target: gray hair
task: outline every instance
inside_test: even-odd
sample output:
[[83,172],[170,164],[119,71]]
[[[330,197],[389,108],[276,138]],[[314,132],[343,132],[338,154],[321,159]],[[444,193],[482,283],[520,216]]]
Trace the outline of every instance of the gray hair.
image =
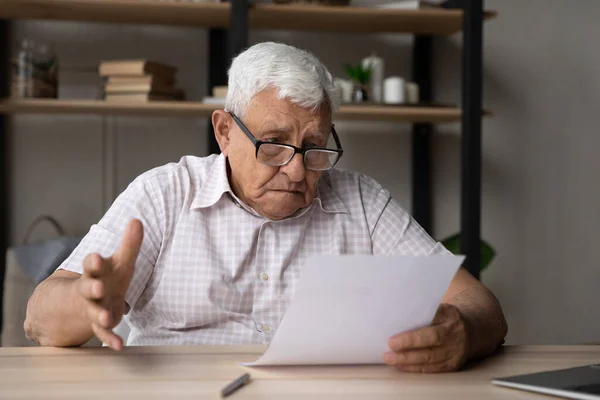
[[330,73],[327,69],[313,54],[285,44],[270,42],[264,42],[252,46],[234,58],[228,73],[229,77],[228,90],[225,105],[225,111],[232,112],[242,119],[245,115],[248,107],[254,96],[265,89],[277,89],[279,99],[287,99],[301,107],[310,108],[314,111],[325,109],[332,113],[337,110],[340,100]]

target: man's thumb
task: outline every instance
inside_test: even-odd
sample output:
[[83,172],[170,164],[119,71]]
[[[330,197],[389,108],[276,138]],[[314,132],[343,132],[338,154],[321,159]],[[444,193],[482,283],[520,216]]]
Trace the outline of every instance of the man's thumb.
[[126,226],[122,239],[120,247],[114,255],[113,258],[116,264],[122,267],[132,268],[134,265],[140,251],[143,239],[143,226],[140,220],[136,219],[132,219]]

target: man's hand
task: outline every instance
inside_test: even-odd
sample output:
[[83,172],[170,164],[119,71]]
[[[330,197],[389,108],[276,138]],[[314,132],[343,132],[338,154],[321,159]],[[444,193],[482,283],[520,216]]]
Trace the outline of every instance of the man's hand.
[[462,367],[468,358],[468,342],[466,324],[464,319],[457,307],[449,304],[440,304],[431,326],[391,337],[388,342],[391,351],[384,355],[384,360],[386,364],[394,366],[398,370],[406,372],[431,373],[456,371]]
[[123,346],[123,340],[111,330],[118,325],[126,311],[125,295],[132,279],[136,262],[141,246],[143,238],[143,226],[139,220],[132,220],[126,227],[120,247],[114,255],[108,258],[103,258],[98,254],[88,254],[83,263],[83,272],[75,288],[83,298],[85,303],[84,312],[96,337],[111,348],[115,350],[121,350]]

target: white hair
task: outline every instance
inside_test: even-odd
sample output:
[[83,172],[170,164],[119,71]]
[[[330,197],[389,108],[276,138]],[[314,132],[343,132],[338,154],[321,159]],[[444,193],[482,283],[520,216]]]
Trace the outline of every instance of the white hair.
[[271,42],[264,42],[252,46],[234,58],[231,66],[228,72],[229,78],[227,95],[225,103],[225,111],[232,112],[242,119],[245,115],[248,107],[254,96],[265,89],[277,89],[279,99],[286,99],[302,107],[310,108],[314,111],[325,109],[332,113],[337,110],[340,100],[330,73],[327,69],[313,54],[286,44]]

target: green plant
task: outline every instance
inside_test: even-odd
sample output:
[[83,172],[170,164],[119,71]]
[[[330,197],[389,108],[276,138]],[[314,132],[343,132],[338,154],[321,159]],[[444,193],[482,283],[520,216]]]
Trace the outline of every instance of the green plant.
[[[489,244],[482,240],[480,244],[481,250],[480,249],[481,254],[480,269],[482,271],[486,269],[495,257],[496,252]],[[448,250],[454,254],[461,254],[460,243],[460,232],[444,239],[441,242]]]
[[345,64],[345,71],[350,79],[355,82],[362,85],[366,85],[370,82],[371,74],[371,66],[365,67],[359,64],[355,65]]

